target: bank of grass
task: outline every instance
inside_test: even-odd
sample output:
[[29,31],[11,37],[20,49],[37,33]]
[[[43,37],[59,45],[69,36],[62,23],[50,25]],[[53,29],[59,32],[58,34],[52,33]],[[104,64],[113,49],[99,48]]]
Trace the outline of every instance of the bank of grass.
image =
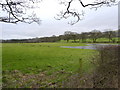
[[[4,43],[3,46],[2,55],[3,83],[3,87],[62,87],[60,86],[63,81],[67,79],[67,77],[74,74],[79,72],[80,68],[81,70],[81,72],[89,72],[92,68],[90,61],[94,53],[98,51],[92,50],[82,49],[64,48],[59,47],[62,46],[84,46],[87,44],[81,43],[64,43],[60,42],[62,43]],[[29,79],[26,80],[22,78],[25,77],[27,77],[26,78],[31,77],[30,81]],[[44,79],[41,80],[40,77],[42,75]],[[20,84],[20,81],[23,80],[22,84]],[[29,84],[32,82],[33,82],[33,84]],[[36,78],[38,78],[39,76],[39,79]]]

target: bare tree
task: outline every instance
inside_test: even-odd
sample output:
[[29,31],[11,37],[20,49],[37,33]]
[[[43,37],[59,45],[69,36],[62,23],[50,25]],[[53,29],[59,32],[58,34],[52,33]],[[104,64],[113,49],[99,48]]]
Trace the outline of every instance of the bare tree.
[[98,30],[94,30],[90,32],[90,34],[89,39],[90,37],[93,41],[93,43],[96,43],[96,40],[101,37],[102,33]]
[[86,43],[86,39],[88,38],[88,33],[86,32],[82,32],[79,36],[79,37],[82,41],[82,43]]
[[105,36],[105,37],[109,39],[109,43],[111,40],[114,44],[115,40],[114,37],[118,36],[117,35],[115,31],[111,30],[109,31],[104,32]]
[[66,39],[68,43],[71,38],[71,33],[73,32],[69,31],[65,31],[64,34],[63,40],[64,39],[65,41]]
[[76,40],[78,37],[77,38],[78,33],[74,32],[71,32],[71,39],[75,40],[73,41],[76,42]]
[[[40,24],[40,20],[34,12],[31,11],[35,9],[33,8],[37,8],[36,4],[37,5],[38,2],[39,4],[40,0],[0,0],[0,22],[13,23],[23,22],[27,23],[31,24],[29,23],[35,22],[39,24]],[[31,12],[33,13],[28,13]]]
[[81,7],[82,6],[84,8],[89,7],[97,9],[96,10],[100,7],[105,6],[109,7],[114,5],[118,5],[116,4],[120,1],[118,0],[92,0],[95,2],[92,3],[84,4],[84,0],[61,0],[60,3],[60,4],[64,4],[66,7],[66,9],[65,10],[60,12],[61,13],[56,15],[58,16],[57,19],[59,20],[64,19],[62,18],[66,19],[72,16],[75,18],[78,18],[76,20],[69,22],[68,23],[72,25],[73,25],[81,20],[82,20],[82,16],[84,16],[84,12],[82,9],[82,13],[77,12],[81,10],[77,10],[74,8],[72,8],[72,6],[74,3],[74,2],[78,1]]

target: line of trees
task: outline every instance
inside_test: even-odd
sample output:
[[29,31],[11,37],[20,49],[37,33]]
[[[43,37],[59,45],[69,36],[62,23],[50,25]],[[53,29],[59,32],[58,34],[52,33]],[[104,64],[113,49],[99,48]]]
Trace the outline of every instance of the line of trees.
[[75,33],[77,32],[66,31],[62,37],[61,39],[66,40],[68,43],[70,39],[71,40],[75,40],[72,42],[77,42],[79,39],[79,42],[84,42],[82,43],[88,42],[87,39],[91,39],[92,41],[92,43],[97,43],[97,39],[102,38],[107,38],[108,40],[108,42],[112,42],[115,43],[116,42],[115,37],[119,37],[118,32],[119,31],[111,31],[113,30],[102,32],[99,30],[93,30],[90,32],[82,32],[81,34]]
[[[106,42],[104,40],[104,43],[110,42],[115,43],[115,42],[117,43],[120,41],[116,41],[115,37],[116,39],[116,37],[120,37],[118,34],[118,30],[116,31],[109,30],[109,31],[102,32],[99,30],[93,30],[90,32],[83,32],[79,34],[79,33],[69,31],[65,31],[63,35],[56,36],[54,35],[50,37],[35,38],[31,39],[18,39],[4,40],[1,42],[5,43],[5,42],[9,43],[13,42],[14,43],[32,43],[47,42],[57,42],[61,40],[66,40],[64,41],[69,42],[71,40],[76,43],[76,42],[89,43],[97,43],[97,39],[101,38],[105,38],[109,40]],[[90,41],[87,41],[88,38]]]

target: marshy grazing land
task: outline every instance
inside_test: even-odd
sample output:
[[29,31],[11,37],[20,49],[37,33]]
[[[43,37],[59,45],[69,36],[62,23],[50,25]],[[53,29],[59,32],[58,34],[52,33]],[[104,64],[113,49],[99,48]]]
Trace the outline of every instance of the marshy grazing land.
[[111,88],[111,90],[119,88],[119,68],[120,62],[119,64],[120,45],[118,45],[120,42],[120,24],[118,8],[120,8],[119,0],[50,0],[4,0],[0,0],[0,26],[1,36],[0,43],[2,43],[2,47],[0,47],[2,54],[0,54],[2,65],[0,74],[0,88],[6,89],[7,88],[13,89],[14,88],[57,88],[85,88],[85,90],[91,88],[107,88]]
[[[3,44],[3,87],[62,87],[62,83],[67,77],[72,75],[73,74],[78,73],[80,66],[81,62],[83,64],[82,66],[83,72],[87,72],[91,70],[89,69],[92,69],[90,62],[90,58],[94,51],[93,50],[89,50],[73,49],[62,48],[59,46],[75,46],[84,45],[86,44],[72,43],[7,43]],[[89,52],[89,56],[88,54]]]
[[[70,88],[118,88],[118,68],[119,62],[118,58],[120,46],[118,45],[119,41],[117,31],[100,32],[100,31],[95,30],[91,32],[78,34],[73,32],[67,31],[66,31],[64,35],[54,36],[50,37],[36,38],[31,39],[11,40],[3,40],[2,49],[2,71],[3,75],[2,80],[3,84],[3,88],[49,88],[61,88],[59,87]],[[84,47],[88,47],[89,44],[93,47],[91,48],[86,48]],[[96,46],[93,45],[95,44]]]
[[[86,43],[67,43],[60,42],[56,43],[3,43],[2,58],[2,68],[3,76],[2,80],[3,84],[3,88],[39,88],[52,87],[50,88],[56,87],[54,88],[63,87],[81,88],[88,87],[86,88],[101,87],[109,87],[116,88],[117,86],[118,80],[117,82],[118,76],[117,77],[118,71],[118,55],[118,47],[116,46],[100,48],[97,50],[86,49],[66,48],[62,48],[59,46],[87,46]],[[113,83],[112,85],[111,87],[111,83]]]

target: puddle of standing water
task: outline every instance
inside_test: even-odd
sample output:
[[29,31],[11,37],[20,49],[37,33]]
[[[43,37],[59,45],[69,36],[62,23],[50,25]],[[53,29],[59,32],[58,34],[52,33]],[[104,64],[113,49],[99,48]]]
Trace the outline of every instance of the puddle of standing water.
[[85,49],[96,49],[98,47],[111,46],[112,45],[117,46],[119,45],[109,44],[86,44],[89,46],[60,46],[63,48],[72,48]]

